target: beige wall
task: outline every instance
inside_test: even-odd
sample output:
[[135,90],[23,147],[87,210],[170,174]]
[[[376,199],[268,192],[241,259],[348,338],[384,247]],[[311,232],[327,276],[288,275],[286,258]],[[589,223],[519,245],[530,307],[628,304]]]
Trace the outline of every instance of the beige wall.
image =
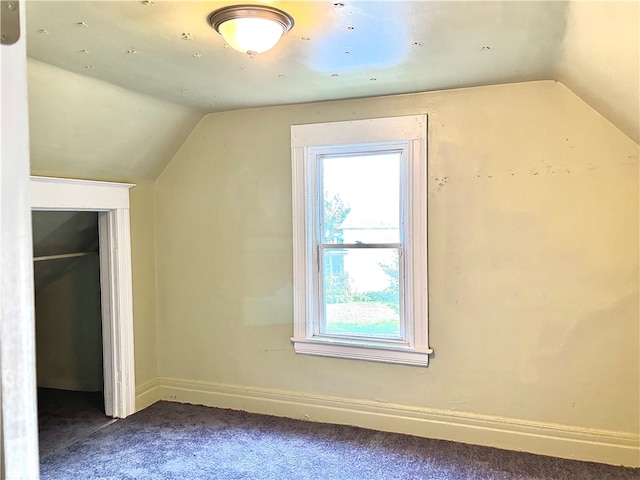
[[[185,379],[203,387],[221,384],[339,398],[370,400],[384,404],[432,408],[623,432],[638,432],[639,379],[638,288],[638,146],[561,84],[547,81],[380,98],[289,106],[211,114],[202,120],[156,182],[158,369],[161,379]],[[290,125],[417,113],[429,114],[429,232],[430,338],[435,354],[428,368],[392,365],[295,355],[289,339],[292,335],[292,278]]]
[[134,344],[136,385],[139,386],[157,377],[156,299],[155,242],[155,223],[153,181],[140,181],[130,192],[131,245],[132,251],[133,314],[134,318]]

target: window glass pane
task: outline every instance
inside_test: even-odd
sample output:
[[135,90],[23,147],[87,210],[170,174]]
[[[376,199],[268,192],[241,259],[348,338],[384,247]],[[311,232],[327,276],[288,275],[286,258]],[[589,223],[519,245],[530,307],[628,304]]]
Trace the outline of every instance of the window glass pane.
[[321,156],[323,209],[322,214],[323,225],[320,243],[399,243],[400,207],[400,152],[387,152],[379,154],[344,156]]
[[321,334],[377,337],[382,338],[400,338],[399,255],[398,249],[358,248],[342,249],[324,248],[322,252],[323,269],[322,274],[325,321]]

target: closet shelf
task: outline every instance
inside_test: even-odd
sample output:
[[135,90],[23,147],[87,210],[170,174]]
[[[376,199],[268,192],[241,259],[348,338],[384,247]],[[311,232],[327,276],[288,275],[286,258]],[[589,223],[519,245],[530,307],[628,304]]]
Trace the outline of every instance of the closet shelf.
[[53,255],[33,257],[33,262],[41,261],[61,259],[79,257],[91,255],[96,255],[100,252],[94,251],[96,252],[85,252],[73,253]]

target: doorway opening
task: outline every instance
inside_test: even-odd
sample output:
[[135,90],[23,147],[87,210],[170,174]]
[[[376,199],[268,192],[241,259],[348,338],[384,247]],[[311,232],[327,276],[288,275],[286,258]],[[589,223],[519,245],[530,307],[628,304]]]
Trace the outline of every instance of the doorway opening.
[[32,211],[32,222],[36,339],[36,361],[38,396],[39,443],[41,459],[61,448],[89,435],[114,421],[105,414],[99,245],[98,224],[98,212],[84,211]]
[[99,258],[99,270],[102,358],[104,412],[107,417],[123,418],[135,412],[135,388],[133,342],[133,325],[129,207],[129,189],[134,185],[128,184],[43,177],[31,177],[31,207],[34,215],[49,211],[70,215],[74,212],[90,213],[97,216],[97,229],[98,241],[95,249]]

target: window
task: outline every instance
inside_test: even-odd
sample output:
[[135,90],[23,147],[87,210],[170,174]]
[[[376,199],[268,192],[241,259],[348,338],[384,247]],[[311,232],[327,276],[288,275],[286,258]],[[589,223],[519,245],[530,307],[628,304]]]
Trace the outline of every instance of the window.
[[427,202],[426,115],[419,115],[355,121],[291,126],[292,152],[294,278],[294,348],[297,353],[426,366],[432,350],[428,347],[427,242]]

